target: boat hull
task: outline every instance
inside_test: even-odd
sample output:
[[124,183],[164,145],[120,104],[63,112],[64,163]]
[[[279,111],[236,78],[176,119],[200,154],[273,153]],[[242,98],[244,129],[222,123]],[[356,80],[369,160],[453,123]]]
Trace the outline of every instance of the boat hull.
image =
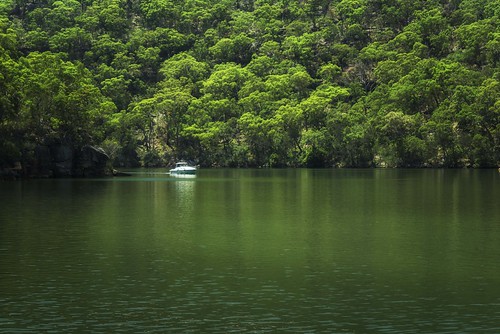
[[196,174],[196,169],[190,170],[183,170],[175,169],[171,169],[170,172],[172,174]]

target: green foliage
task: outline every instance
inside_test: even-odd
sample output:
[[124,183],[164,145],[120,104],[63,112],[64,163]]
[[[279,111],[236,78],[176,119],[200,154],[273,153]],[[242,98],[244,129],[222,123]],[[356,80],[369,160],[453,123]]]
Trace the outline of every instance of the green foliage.
[[59,54],[33,52],[19,60],[20,68],[18,79],[21,87],[20,98],[20,103],[17,116],[20,123],[27,131],[25,135],[29,140],[35,143],[41,143],[50,138],[57,138],[69,143],[82,144],[102,139],[105,131],[105,123],[109,114],[115,110],[114,105],[108,103],[96,87],[92,83],[91,73],[80,63],[73,63],[63,60]]
[[77,144],[103,144],[114,152],[117,164],[135,163],[139,157],[145,165],[160,165],[177,158],[189,159],[206,166],[303,166],[318,167],[341,166],[357,167],[380,166],[416,167],[431,166],[463,167],[494,167],[500,163],[500,5],[494,0],[436,1],[382,0],[233,1],[229,0],[43,0],[35,1],[15,0],[0,3],[0,165],[12,164],[39,143],[54,139]]

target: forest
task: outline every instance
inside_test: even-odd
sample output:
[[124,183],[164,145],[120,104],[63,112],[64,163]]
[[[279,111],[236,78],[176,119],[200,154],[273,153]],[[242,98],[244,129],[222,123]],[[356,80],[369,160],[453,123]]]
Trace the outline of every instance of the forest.
[[465,167],[484,168],[500,166],[500,2],[496,0],[115,0],[1,0],[0,5],[0,167],[32,163],[36,146],[56,142],[78,147],[89,144],[103,147],[116,166],[165,166],[180,158],[205,167]]

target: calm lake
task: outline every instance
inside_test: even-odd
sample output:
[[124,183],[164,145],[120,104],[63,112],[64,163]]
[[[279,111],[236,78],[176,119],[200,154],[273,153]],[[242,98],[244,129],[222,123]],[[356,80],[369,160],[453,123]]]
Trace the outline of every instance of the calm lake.
[[102,179],[70,179],[0,182],[0,333],[407,333],[500,333],[500,173],[495,170],[445,170],[341,169],[327,170],[292,169],[274,170],[201,169],[195,178],[180,178],[165,174],[166,170],[139,170],[130,177]]

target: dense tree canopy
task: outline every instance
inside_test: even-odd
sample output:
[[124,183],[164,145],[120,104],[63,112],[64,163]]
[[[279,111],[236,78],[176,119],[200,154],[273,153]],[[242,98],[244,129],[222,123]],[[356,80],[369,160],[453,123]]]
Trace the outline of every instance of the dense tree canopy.
[[308,0],[302,1],[228,0],[6,0],[0,4],[0,167],[29,160],[35,146],[53,140],[77,146],[88,144],[102,145],[113,157],[116,164],[164,165],[176,159],[187,159],[205,166],[262,166],[357,167],[380,166],[411,167],[435,166],[456,167],[491,167],[500,165],[500,3],[494,0],[413,1],[405,0]]

